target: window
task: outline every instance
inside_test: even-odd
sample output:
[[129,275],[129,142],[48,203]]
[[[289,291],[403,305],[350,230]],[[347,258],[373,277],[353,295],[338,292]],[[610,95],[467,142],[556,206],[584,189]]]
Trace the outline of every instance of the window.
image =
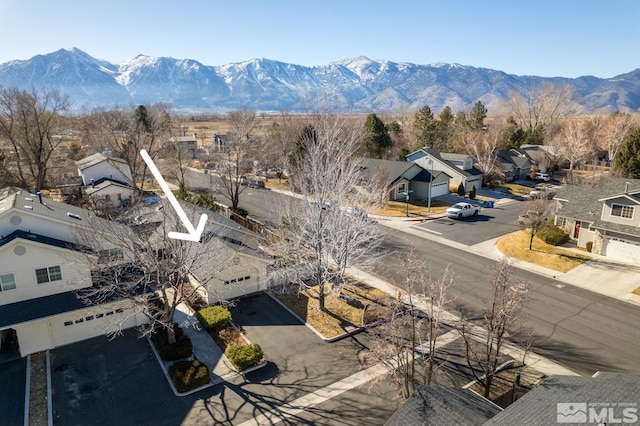
[[397,193],[401,194],[402,193],[406,192],[406,183],[403,182],[403,183],[398,184],[397,189]]
[[15,279],[13,274],[3,274],[5,275],[0,275],[0,291],[5,291],[9,290],[14,289],[16,288]]
[[123,253],[120,248],[110,248],[112,249],[100,250],[98,253],[98,263],[104,263],[122,260],[124,259]]
[[43,268],[35,270],[37,279],[37,283],[39,284],[61,280],[62,278],[60,266],[52,266],[54,267]]
[[566,217],[556,217],[556,226],[557,226],[561,228],[566,226]]
[[612,206],[611,215],[614,216],[623,218],[630,219],[633,217],[633,212],[634,208],[630,206],[612,204]]
[[64,324],[65,328],[67,326],[69,326],[73,325],[73,321],[65,321]]

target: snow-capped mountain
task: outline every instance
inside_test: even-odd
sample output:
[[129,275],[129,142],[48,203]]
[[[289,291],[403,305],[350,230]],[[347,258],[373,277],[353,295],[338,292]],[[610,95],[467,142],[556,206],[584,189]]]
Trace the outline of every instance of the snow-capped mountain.
[[585,110],[640,111],[640,69],[608,79],[585,76],[573,79],[510,75],[500,71],[457,64],[436,63],[428,65],[373,60],[363,57],[341,60],[321,66],[308,67],[265,59],[258,59],[218,66],[207,66],[193,59],[157,58],[141,55],[119,64],[114,64],[94,58],[80,50],[73,48],[36,56],[28,60],[15,60],[0,65],[0,86],[25,89],[38,88],[55,88],[69,97],[75,110],[85,110],[100,106],[109,108],[114,105],[144,104],[167,102],[176,111],[222,111],[243,108],[265,111],[305,111],[328,109],[351,112],[416,110],[427,104],[435,112],[447,105],[455,110],[468,107],[480,99],[489,109],[505,99],[509,91],[525,91],[545,81],[573,86],[577,100]]

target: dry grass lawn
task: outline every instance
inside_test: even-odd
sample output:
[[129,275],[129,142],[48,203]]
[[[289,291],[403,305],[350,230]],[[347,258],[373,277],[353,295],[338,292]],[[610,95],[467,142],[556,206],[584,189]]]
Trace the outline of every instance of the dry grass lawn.
[[522,185],[514,183],[502,183],[499,187],[507,188],[511,194],[516,195],[522,195],[520,196],[528,195],[532,189],[532,187]]
[[590,259],[588,256],[582,255],[554,246],[545,243],[536,237],[534,237],[532,250],[529,250],[529,241],[530,235],[528,231],[518,231],[518,232],[510,234],[498,240],[497,247],[500,252],[513,258],[546,267],[561,272],[567,272],[579,265]]
[[[432,200],[431,207],[431,213],[427,207],[427,202],[423,202],[414,204],[413,203],[409,204],[408,215],[410,217],[418,217],[433,214],[442,214],[451,205],[436,200]],[[371,212],[373,215],[389,217],[407,217],[407,203],[396,201],[388,201],[384,206]]]
[[[313,287],[298,294],[274,294],[275,297],[326,338],[332,338],[343,334],[350,327],[359,327],[363,325],[363,309],[353,307],[333,293],[326,296],[325,301],[326,312],[321,312],[318,307],[318,287]],[[343,289],[343,293],[359,300],[365,305],[390,297],[380,290],[363,285],[353,286],[349,285]]]

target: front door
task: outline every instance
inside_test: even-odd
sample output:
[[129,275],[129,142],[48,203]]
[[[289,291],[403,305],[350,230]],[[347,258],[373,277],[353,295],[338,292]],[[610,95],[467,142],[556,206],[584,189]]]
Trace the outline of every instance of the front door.
[[581,222],[577,221],[576,221],[575,225],[573,238],[577,240],[579,237],[581,225]]

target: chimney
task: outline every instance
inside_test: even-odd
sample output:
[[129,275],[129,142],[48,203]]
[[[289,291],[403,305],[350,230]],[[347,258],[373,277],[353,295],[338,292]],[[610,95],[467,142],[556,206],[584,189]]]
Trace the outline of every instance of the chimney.
[[41,192],[37,192],[38,199],[40,204],[43,204],[42,195],[42,193]]
[[95,187],[95,183],[93,177],[91,180],[91,186],[94,187]]

